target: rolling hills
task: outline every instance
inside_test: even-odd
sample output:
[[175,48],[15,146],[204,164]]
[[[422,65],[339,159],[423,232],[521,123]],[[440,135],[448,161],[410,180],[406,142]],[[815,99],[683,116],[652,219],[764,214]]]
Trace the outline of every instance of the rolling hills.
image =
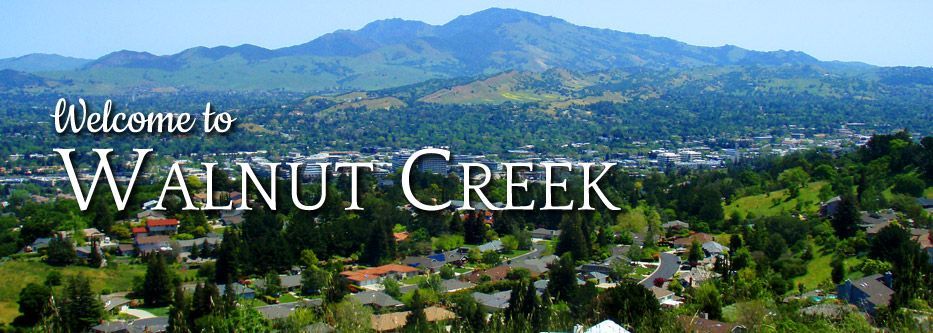
[[[510,9],[494,8],[459,17],[442,25],[396,19],[375,21],[358,30],[339,30],[319,37],[303,44],[277,49],[269,49],[247,44],[234,47],[194,47],[172,55],[156,55],[146,52],[121,50],[90,61],[57,56],[41,61],[0,59],[0,67],[34,74],[62,84],[54,85],[56,90],[86,94],[107,94],[168,88],[198,91],[245,91],[278,90],[313,92],[381,89],[412,84],[432,79],[484,75],[513,70],[539,72],[558,67],[577,72],[603,71],[620,68],[687,69],[703,67],[813,65],[840,71],[864,71],[874,67],[861,64],[822,62],[802,52],[788,51],[761,52],[743,49],[735,46],[707,47],[694,46],[666,38],[575,25],[561,19]],[[38,59],[39,54],[20,58]]]

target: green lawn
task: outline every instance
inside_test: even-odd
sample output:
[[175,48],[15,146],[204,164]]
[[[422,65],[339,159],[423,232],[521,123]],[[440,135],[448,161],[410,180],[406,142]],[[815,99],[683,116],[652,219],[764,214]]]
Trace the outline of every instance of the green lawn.
[[299,299],[290,293],[284,293],[279,297],[278,301],[281,303],[289,303],[298,301]]
[[[807,274],[794,278],[793,282],[795,286],[801,282],[807,290],[812,290],[817,288],[823,282],[831,279],[831,274],[832,270],[831,265],[833,254],[828,251],[824,251],[819,246],[814,249],[819,256],[814,257],[811,261],[807,263]],[[851,279],[861,277],[861,272],[854,271],[854,267],[857,267],[863,260],[855,257],[850,257],[845,259],[845,263],[847,274],[847,278]]]
[[43,283],[48,273],[54,270],[59,270],[65,279],[70,276],[81,275],[89,278],[96,293],[106,289],[113,292],[120,291],[128,291],[132,289],[134,276],[142,277],[145,273],[145,267],[141,265],[121,265],[99,269],[80,266],[56,267],[50,266],[36,259],[29,260],[15,260],[0,263],[0,274],[3,278],[3,282],[0,286],[0,323],[10,323],[18,314],[18,307],[17,303],[19,292],[29,283]]
[[168,306],[163,306],[165,307],[147,308],[141,308],[139,309],[147,311],[158,317],[167,317],[171,308]]
[[804,212],[814,213],[818,211],[820,201],[818,195],[820,190],[827,182],[812,182],[806,187],[802,188],[798,196],[789,200],[787,191],[783,190],[771,192],[767,194],[748,196],[740,198],[727,205],[724,210],[725,216],[729,217],[735,210],[745,216],[749,213],[753,213],[757,216],[774,216],[779,215],[783,212],[790,212],[796,210],[799,202]]

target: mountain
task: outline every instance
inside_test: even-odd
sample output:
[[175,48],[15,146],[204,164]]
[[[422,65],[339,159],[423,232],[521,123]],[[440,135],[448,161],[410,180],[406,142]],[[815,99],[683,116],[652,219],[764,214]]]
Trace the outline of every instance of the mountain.
[[194,47],[176,54],[159,56],[144,52],[118,51],[89,62],[70,72],[50,75],[53,79],[72,82],[70,89],[83,92],[114,93],[131,89],[144,89],[168,87],[195,90],[250,90],[343,91],[359,89],[377,89],[406,85],[433,79],[481,75],[514,70],[540,72],[555,68],[584,72],[633,67],[653,69],[684,69],[711,66],[759,66],[818,65],[837,70],[867,70],[864,66],[822,62],[802,52],[790,51],[761,52],[743,49],[737,46],[707,47],[694,46],[666,38],[575,25],[561,19],[510,9],[494,8],[459,17],[443,25],[436,26],[421,22],[396,19],[375,21],[358,30],[338,30],[303,44],[272,50],[248,44],[235,47]]
[[0,69],[7,69],[24,72],[62,71],[73,70],[81,67],[92,60],[75,58],[51,54],[47,54],[35,53],[13,58],[0,59]]
[[11,89],[28,88],[45,87],[49,86],[49,82],[42,78],[33,74],[7,69],[2,69],[0,72],[0,89]]

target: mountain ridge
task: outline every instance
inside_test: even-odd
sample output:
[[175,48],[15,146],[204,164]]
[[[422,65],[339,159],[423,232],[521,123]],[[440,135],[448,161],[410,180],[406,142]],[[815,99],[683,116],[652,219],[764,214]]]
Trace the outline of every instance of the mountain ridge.
[[[562,68],[582,72],[632,67],[683,69],[710,66],[755,66],[820,65],[839,70],[866,69],[864,65],[821,61],[801,51],[754,51],[731,45],[708,47],[691,45],[668,38],[575,25],[559,18],[512,9],[491,8],[468,15],[462,15],[442,25],[395,18],[374,21],[357,30],[337,30],[301,44],[275,49],[269,49],[249,44],[235,46],[193,47],[171,55],[155,55],[148,52],[120,50],[87,62],[80,67],[49,74],[31,70],[48,79],[70,81],[62,89],[111,93],[119,90],[158,87],[182,87],[195,90],[253,90],[342,91],[361,89],[377,89],[410,84],[432,79],[496,73],[511,70],[542,72],[552,68]],[[118,84],[103,84],[104,81],[122,81]]]

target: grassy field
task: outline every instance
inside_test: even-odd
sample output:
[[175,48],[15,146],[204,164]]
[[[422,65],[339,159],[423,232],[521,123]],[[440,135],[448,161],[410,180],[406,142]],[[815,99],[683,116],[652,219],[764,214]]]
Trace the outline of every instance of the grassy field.
[[[794,278],[794,285],[802,283],[807,290],[812,290],[817,288],[823,282],[831,279],[831,274],[832,270],[831,265],[833,254],[831,251],[825,251],[819,247],[815,247],[817,255],[814,259],[807,263],[807,274]],[[845,263],[847,274],[847,278],[854,279],[862,276],[861,272],[855,271],[853,267],[857,267],[861,263],[861,259],[855,257],[845,258]]]
[[806,187],[802,188],[798,196],[789,200],[787,190],[781,190],[759,195],[749,196],[737,199],[725,207],[724,212],[727,217],[731,215],[735,210],[745,216],[752,212],[757,216],[772,216],[779,215],[783,212],[790,212],[796,210],[799,204],[804,212],[814,213],[818,211],[820,201],[818,195],[820,189],[827,183],[823,182],[813,182]]
[[10,261],[0,263],[0,276],[4,277],[4,281],[0,286],[0,322],[9,323],[19,314],[17,302],[20,290],[30,283],[43,283],[47,275],[54,270],[60,271],[65,279],[71,276],[81,275],[90,279],[96,293],[106,289],[113,292],[132,290],[134,277],[142,277],[145,273],[145,267],[140,265],[121,265],[99,269],[94,269],[87,267],[74,266],[64,267],[53,267],[35,259]]

